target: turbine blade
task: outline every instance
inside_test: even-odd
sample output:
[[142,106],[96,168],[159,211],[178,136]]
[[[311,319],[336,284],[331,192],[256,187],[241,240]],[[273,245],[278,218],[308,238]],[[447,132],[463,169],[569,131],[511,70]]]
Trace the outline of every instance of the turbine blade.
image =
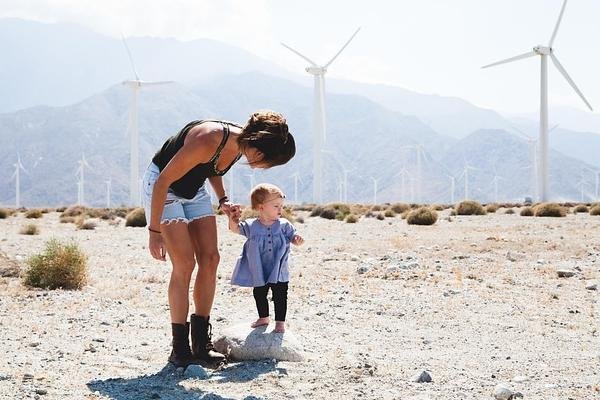
[[140,84],[140,86],[149,86],[156,85],[154,86],[170,84],[174,83],[174,81],[155,81],[151,82],[141,81]]
[[548,130],[549,133],[556,129],[559,125],[560,124],[556,124]]
[[139,81],[139,77],[136,70],[135,65],[133,60],[132,55],[128,46],[125,38],[123,34],[121,34],[122,40],[129,58],[130,62],[135,78],[135,79]]
[[283,43],[281,43],[281,45],[299,56],[309,62],[312,66],[317,67],[319,66],[313,61],[307,57],[303,55],[294,49],[287,45]]
[[552,60],[556,67],[575,91],[580,97],[591,111],[593,111],[593,109],[590,104],[587,100],[574,82],[570,77],[555,55],[551,51],[550,55]]
[[532,139],[532,137],[528,135],[520,129],[515,126],[511,124],[508,124],[508,125],[512,130],[520,135],[524,138],[528,140]]
[[567,0],[564,0],[559,16],[549,43],[548,47],[552,47],[554,41],[558,31],[567,3]]
[[360,31],[361,27],[359,27],[348,40],[342,47],[334,56],[331,60],[324,65],[324,68],[327,68],[341,53],[348,45],[353,39],[359,31]]
[[515,61],[522,59],[528,58],[536,55],[537,54],[533,51],[528,51],[530,52],[525,53],[506,59],[486,65],[480,68],[486,68],[498,65]]

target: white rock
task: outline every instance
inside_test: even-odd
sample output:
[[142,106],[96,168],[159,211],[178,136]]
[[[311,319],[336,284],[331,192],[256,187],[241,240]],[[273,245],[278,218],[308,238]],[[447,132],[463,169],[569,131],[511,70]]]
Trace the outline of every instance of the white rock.
[[417,374],[412,378],[412,382],[421,383],[427,383],[432,382],[432,378],[429,372],[425,370]]
[[499,384],[495,387],[493,397],[497,400],[511,400],[513,396],[514,392],[511,388],[504,384]]
[[511,380],[516,383],[521,383],[527,381],[529,378],[526,376],[516,376]]
[[598,285],[597,284],[596,282],[588,282],[585,287],[588,290],[597,290]]
[[252,360],[275,359],[281,361],[288,361],[299,362],[304,360],[304,349],[292,332],[288,328],[284,334],[272,332],[273,327],[266,327],[252,328],[248,325],[244,324],[240,324],[228,328],[223,331],[221,336],[214,343],[216,350],[224,354],[228,354],[232,360]]

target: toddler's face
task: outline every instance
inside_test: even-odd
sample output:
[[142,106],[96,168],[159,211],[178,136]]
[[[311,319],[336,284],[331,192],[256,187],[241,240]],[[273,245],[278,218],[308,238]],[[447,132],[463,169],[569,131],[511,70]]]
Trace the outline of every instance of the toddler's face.
[[264,203],[259,205],[259,212],[262,217],[269,220],[276,220],[282,216],[284,200],[281,196],[274,194],[270,195]]

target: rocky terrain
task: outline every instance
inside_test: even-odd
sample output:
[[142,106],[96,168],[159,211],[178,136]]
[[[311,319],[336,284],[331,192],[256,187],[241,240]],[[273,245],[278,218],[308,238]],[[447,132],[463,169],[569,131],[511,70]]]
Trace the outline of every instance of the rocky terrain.
[[[524,399],[600,399],[600,294],[596,287],[600,279],[600,218],[581,213],[563,218],[538,218],[504,214],[501,208],[495,215],[450,218],[445,210],[435,226],[410,226],[399,217],[380,220],[362,217],[356,225],[305,216],[305,222],[295,224],[307,243],[293,249],[288,316],[288,328],[304,347],[306,358],[303,362],[251,361],[232,363],[220,372],[191,367],[181,376],[165,363],[170,349],[170,329],[166,292],[170,269],[169,264],[153,260],[146,249],[147,230],[99,221],[95,230],[76,230],[75,225],[59,223],[57,212],[34,221],[41,234],[30,236],[19,234],[21,227],[32,222],[21,214],[0,220],[0,252],[25,266],[25,258],[41,251],[49,237],[75,241],[88,256],[89,282],[81,291],[27,289],[17,277],[0,277],[0,399],[359,399],[488,399],[501,383],[522,394]],[[227,282],[244,239],[227,231],[225,217],[218,217],[221,259],[217,292],[212,318],[215,338],[229,326],[251,321],[256,315],[251,290],[233,287]],[[424,370],[429,373],[432,382],[413,382]],[[569,271],[560,278],[558,270]]]

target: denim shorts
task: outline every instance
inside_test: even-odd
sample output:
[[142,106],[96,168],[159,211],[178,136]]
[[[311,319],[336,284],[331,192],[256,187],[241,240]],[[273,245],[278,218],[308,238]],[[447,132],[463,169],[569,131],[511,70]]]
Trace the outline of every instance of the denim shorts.
[[[199,189],[196,195],[192,199],[188,199],[178,196],[169,188],[167,195],[161,220],[161,224],[168,224],[174,222],[183,222],[188,223],[195,220],[214,215],[210,194],[206,190],[206,181]],[[154,185],[160,173],[159,167],[151,162],[144,174],[142,183],[143,191],[142,201],[147,221],[150,222],[150,215],[151,201]]]

